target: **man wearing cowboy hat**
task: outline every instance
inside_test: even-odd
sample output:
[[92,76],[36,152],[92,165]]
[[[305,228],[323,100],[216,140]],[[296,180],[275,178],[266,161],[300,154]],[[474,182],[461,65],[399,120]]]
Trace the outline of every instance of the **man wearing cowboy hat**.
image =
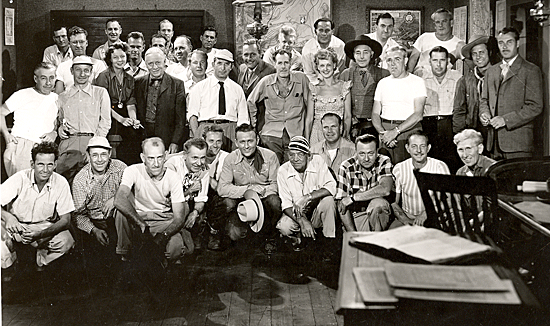
[[474,68],[466,73],[458,82],[454,100],[453,119],[453,134],[458,133],[465,129],[475,129],[485,134],[484,139],[486,138],[486,129],[483,128],[479,120],[479,101],[483,83],[487,69],[492,65],[491,59],[496,48],[496,38],[482,35],[474,35],[466,45],[462,48],[461,53],[465,58],[473,61]]
[[289,144],[289,162],[284,163],[278,171],[277,184],[282,203],[283,215],[277,224],[277,229],[284,235],[293,239],[293,245],[298,245],[303,237],[316,239],[316,233],[315,229],[322,228],[324,237],[329,238],[335,238],[335,229],[336,205],[333,197],[336,193],[336,182],[323,158],[318,155],[311,155],[309,143],[303,136],[293,136]]
[[365,35],[360,35],[357,39],[346,43],[344,49],[346,54],[355,64],[342,72],[340,79],[347,81],[352,80],[351,96],[352,98],[352,123],[351,136],[353,140],[358,135],[366,133],[377,134],[372,124],[372,110],[374,99],[374,94],[379,81],[383,78],[390,75],[389,71],[375,66],[376,59],[381,55],[382,47],[378,42]]
[[376,20],[376,31],[365,35],[374,40],[380,43],[382,47],[382,53],[380,57],[380,61],[379,65],[381,68],[388,69],[388,66],[386,61],[385,52],[388,49],[400,45],[391,37],[394,29],[394,19],[391,14],[386,12],[378,16]]
[[189,109],[187,113],[190,129],[194,137],[200,137],[205,127],[214,124],[219,125],[224,131],[224,149],[229,150],[236,148],[235,139],[235,127],[245,123],[249,124],[249,115],[245,95],[241,86],[229,78],[228,76],[232,69],[234,61],[233,55],[228,49],[215,50],[213,66],[214,73],[201,82],[196,85],[191,89],[189,97]]
[[[277,193],[277,172],[279,168],[279,162],[275,153],[268,149],[258,147],[259,138],[253,126],[244,124],[236,128],[236,140],[238,148],[229,154],[224,162],[217,189],[218,193],[224,200],[228,217],[227,226],[228,236],[234,241],[245,237],[248,227],[245,222],[251,222],[258,227],[251,229],[256,232],[262,231],[262,235],[267,239],[265,248],[268,253],[276,249],[275,239],[276,235],[275,226],[282,214],[281,201]],[[237,213],[237,205],[245,199],[245,194],[249,189],[259,195],[263,208],[266,212],[265,217],[266,222],[261,225],[261,219],[257,219],[257,225],[248,215],[245,219]]]

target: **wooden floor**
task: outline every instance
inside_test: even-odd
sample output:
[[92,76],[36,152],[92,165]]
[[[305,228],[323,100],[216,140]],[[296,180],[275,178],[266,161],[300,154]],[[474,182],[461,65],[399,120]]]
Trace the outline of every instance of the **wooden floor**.
[[[132,263],[120,263],[102,277],[77,261],[63,264],[73,267],[66,273],[52,272],[29,276],[31,280],[26,284],[2,283],[2,326],[27,325],[190,325],[343,325],[343,317],[335,314],[335,300],[339,263],[328,263],[319,258],[317,249],[306,250],[297,256],[293,253],[281,250],[269,257],[247,243],[234,246],[223,252],[202,251],[187,258],[182,265],[172,266],[162,278],[164,280],[158,288],[148,289],[144,286],[146,279]],[[301,285],[289,284],[289,278],[297,263],[310,277],[310,283]],[[68,256],[66,261],[75,260]]]

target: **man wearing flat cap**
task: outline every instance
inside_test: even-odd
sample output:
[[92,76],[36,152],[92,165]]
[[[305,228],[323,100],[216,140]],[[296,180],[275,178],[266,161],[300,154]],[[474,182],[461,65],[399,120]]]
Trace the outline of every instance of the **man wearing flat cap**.
[[[127,166],[124,162],[111,158],[111,146],[105,137],[97,136],[90,139],[87,148],[88,163],[75,176],[72,186],[72,192],[75,204],[75,210],[73,214],[73,218],[82,238],[85,248],[90,249],[90,253],[97,251],[98,247],[114,248],[116,244],[116,253],[120,255],[126,255],[128,251],[117,232],[124,232],[124,224],[118,223],[115,229],[115,217],[118,213],[114,208],[114,198],[121,182],[123,173]],[[125,230],[127,235],[130,230]]]
[[357,39],[346,43],[344,49],[346,54],[355,64],[342,72],[340,79],[347,81],[352,81],[351,95],[352,101],[352,122],[351,137],[353,141],[357,135],[367,133],[376,134],[376,129],[374,129],[372,122],[372,109],[374,101],[374,94],[379,81],[383,78],[390,75],[389,71],[375,66],[376,59],[381,55],[382,47],[378,42],[365,35],[360,35]]
[[291,238],[294,246],[299,246],[302,237],[316,239],[316,229],[321,228],[325,238],[335,238],[335,231],[336,205],[333,197],[336,193],[336,182],[323,158],[318,155],[311,155],[310,148],[308,140],[301,136],[293,136],[289,144],[289,161],[283,164],[278,171],[277,184],[282,203],[283,215],[277,224],[277,228],[283,235]]
[[249,124],[249,117],[245,94],[241,86],[232,80],[227,78],[232,69],[234,61],[233,54],[228,50],[222,49],[215,52],[213,65],[214,74],[194,86],[189,95],[189,108],[187,115],[191,132],[194,137],[200,137],[205,127],[214,124],[219,125],[224,131],[224,144],[223,149],[229,151],[236,148],[235,139],[235,128],[245,123]]
[[106,137],[111,127],[111,105],[108,91],[102,87],[91,85],[90,78],[93,68],[92,58],[85,56],[79,56],[73,59],[71,71],[75,83],[58,96],[58,134],[61,140],[59,147],[59,160],[57,166],[57,172],[67,178],[69,183],[86,162],[87,158],[85,153],[90,139],[94,136]]
[[479,120],[479,102],[486,71],[492,64],[491,59],[496,48],[496,38],[482,35],[474,35],[466,45],[461,50],[462,54],[465,58],[473,61],[474,66],[473,70],[467,72],[458,82],[454,100],[453,113],[453,133],[456,134],[465,129],[474,129],[483,133],[486,140],[486,128],[484,128]]

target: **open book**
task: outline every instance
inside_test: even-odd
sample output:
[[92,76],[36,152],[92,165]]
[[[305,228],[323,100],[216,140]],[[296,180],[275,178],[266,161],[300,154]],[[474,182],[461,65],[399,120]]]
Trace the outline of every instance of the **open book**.
[[[446,263],[455,262],[463,258],[486,253],[492,251],[491,246],[476,243],[467,239],[457,236],[452,236],[440,230],[418,226],[413,226],[407,225],[405,226],[382,232],[378,232],[363,236],[352,238],[350,244],[361,249],[371,251],[371,250],[392,260],[411,262],[419,262],[414,260],[433,263]],[[380,249],[384,250],[389,252],[381,252]]]

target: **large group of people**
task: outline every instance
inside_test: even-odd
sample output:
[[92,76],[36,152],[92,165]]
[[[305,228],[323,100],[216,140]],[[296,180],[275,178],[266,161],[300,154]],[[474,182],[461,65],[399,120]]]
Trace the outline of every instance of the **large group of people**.
[[[78,241],[110,246],[123,262],[131,259],[136,239],[149,239],[164,249],[165,264],[178,264],[183,256],[203,247],[221,251],[231,243],[255,234],[267,254],[276,251],[282,234],[297,252],[303,248],[304,239],[322,239],[337,244],[340,224],[344,231],[382,231],[402,225],[423,225],[427,218],[413,171],[478,176],[496,159],[533,156],[533,121],[542,111],[542,79],[540,69],[518,55],[519,31],[506,27],[494,37],[479,35],[466,43],[452,35],[453,15],[441,8],[431,16],[436,32],[421,34],[410,51],[391,38],[395,19],[387,12],[376,19],[377,30],[346,43],[333,35],[335,23],[326,17],[315,21],[315,35],[299,52],[296,46],[296,31],[290,26],[280,27],[278,44],[263,51],[256,39],[243,42],[241,66],[229,49],[216,49],[217,30],[207,26],[199,38],[203,46],[195,51],[188,35],[174,36],[173,23],[162,20],[146,51],[146,40],[139,30],[127,34],[127,42],[121,41],[122,27],[117,20],[107,20],[105,30],[108,40],[87,57],[87,31],[77,26],[54,30],[54,45],[45,49],[43,61],[34,70],[35,87],[17,91],[2,106],[0,127],[7,144],[4,159],[9,178],[1,185],[2,225],[2,268],[9,268],[16,259],[16,249],[23,244],[37,248],[37,265],[41,268],[64,254]],[[473,69],[463,72],[454,69],[455,60],[472,59]],[[14,127],[9,131],[4,117],[14,112]],[[490,61],[500,52],[500,62]]]

